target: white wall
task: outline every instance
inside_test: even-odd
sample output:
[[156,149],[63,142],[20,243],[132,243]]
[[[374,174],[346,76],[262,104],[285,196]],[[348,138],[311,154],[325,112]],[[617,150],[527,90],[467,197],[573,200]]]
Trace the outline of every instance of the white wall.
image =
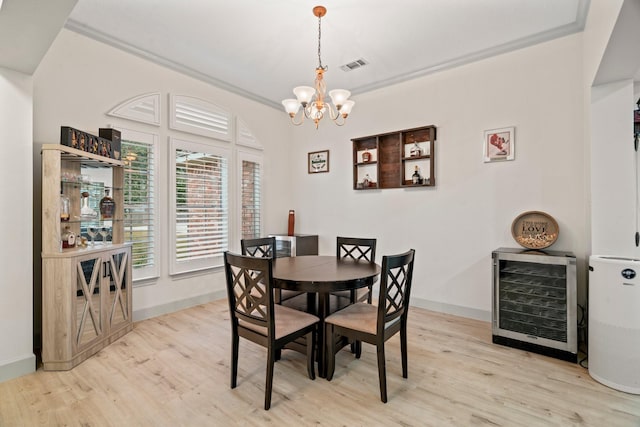
[[[70,126],[94,133],[108,124],[129,129],[135,129],[159,134],[158,168],[159,172],[159,211],[161,227],[158,234],[161,251],[159,262],[161,267],[160,278],[144,286],[135,287],[133,297],[134,319],[139,319],[218,297],[225,297],[223,275],[221,270],[195,274],[170,277],[168,273],[169,248],[168,205],[168,93],[194,96],[222,106],[240,117],[264,147],[264,185],[266,205],[264,217],[265,231],[282,228],[285,224],[287,211],[281,207],[290,205],[291,196],[288,188],[290,177],[288,170],[280,165],[288,164],[290,129],[283,113],[175,72],[65,29],[55,41],[34,75],[34,142],[39,143],[59,143],[60,126]],[[162,92],[161,126],[157,127],[107,116],[107,112],[125,100],[148,92]],[[239,237],[233,233],[230,237],[231,248],[239,251]],[[202,141],[206,139],[190,134],[189,139]],[[231,200],[230,210],[237,205]],[[229,179],[235,179],[236,175],[232,174]]]
[[32,104],[32,77],[0,67],[0,145],[5,154],[3,164],[0,168],[0,198],[1,202],[0,217],[0,236],[3,243],[0,260],[0,381],[27,373],[35,370],[35,358],[32,345],[32,244]]
[[[321,123],[319,132],[310,123],[297,129],[294,138],[294,199],[299,231],[320,233],[321,253],[335,253],[335,235],[369,236],[378,238],[378,256],[416,248],[416,260],[412,298],[413,304],[489,320],[491,299],[491,251],[502,246],[517,247],[509,229],[513,219],[524,210],[543,210],[555,217],[560,227],[560,238],[550,249],[573,251],[580,259],[580,279],[584,281],[586,187],[585,176],[583,121],[582,37],[578,34],[354,97],[356,105],[347,125],[339,128],[329,122]],[[436,187],[429,189],[390,189],[370,191],[352,190],[352,138],[430,124],[437,125],[436,162]],[[483,130],[516,126],[515,161],[485,164],[482,157]],[[306,171],[306,154],[321,149],[330,149],[330,174],[309,175]],[[331,73],[326,73],[327,86],[331,89]]]
[[591,124],[592,152],[591,169],[592,213],[592,253],[596,255],[612,255],[626,257],[640,257],[640,250],[635,245],[636,217],[636,193],[634,159],[637,155],[633,147],[633,111],[635,102],[632,79],[598,86],[593,88],[591,99]]
[[636,258],[640,257],[640,249],[635,246],[636,218],[636,195],[634,159],[637,155],[633,149],[633,112],[638,95],[634,91],[634,76],[638,75],[640,56],[637,49],[638,36],[637,17],[640,13],[640,4],[634,0],[592,0],[591,9],[584,34],[586,111],[588,143],[591,150],[591,224],[592,240],[589,254],[600,255],[610,255]]

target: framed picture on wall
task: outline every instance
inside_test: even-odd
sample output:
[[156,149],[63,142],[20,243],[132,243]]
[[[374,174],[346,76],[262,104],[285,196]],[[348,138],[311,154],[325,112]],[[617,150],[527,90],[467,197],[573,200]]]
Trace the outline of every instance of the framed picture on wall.
[[329,150],[325,150],[321,151],[312,152],[308,153],[308,173],[311,174],[316,173],[329,172]]
[[483,148],[484,162],[489,162],[509,160],[514,160],[515,148],[515,127],[507,127],[504,128],[488,130],[484,132],[484,139]]

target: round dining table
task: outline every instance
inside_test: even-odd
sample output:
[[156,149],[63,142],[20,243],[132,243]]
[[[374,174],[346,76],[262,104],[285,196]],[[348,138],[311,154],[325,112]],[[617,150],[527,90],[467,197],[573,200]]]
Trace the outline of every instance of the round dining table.
[[[274,287],[283,289],[304,292],[311,296],[318,295],[317,311],[314,304],[308,303],[308,309],[318,316],[320,320],[317,338],[318,369],[320,377],[326,377],[326,367],[327,353],[324,320],[329,314],[329,297],[332,292],[356,289],[371,285],[377,278],[381,271],[380,266],[373,262],[355,260],[348,258],[338,258],[334,256],[305,256],[278,258],[274,259],[273,268]],[[309,302],[315,301],[311,298]]]

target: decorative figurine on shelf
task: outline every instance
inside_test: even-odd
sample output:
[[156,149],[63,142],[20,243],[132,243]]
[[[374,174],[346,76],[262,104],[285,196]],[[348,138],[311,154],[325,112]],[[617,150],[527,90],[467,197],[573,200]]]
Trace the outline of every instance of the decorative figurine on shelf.
[[96,211],[89,207],[89,192],[85,191],[81,193],[82,197],[81,217],[83,218],[92,219],[97,217],[97,215]]
[[414,142],[414,144],[411,148],[410,153],[410,157],[418,157],[422,156],[423,151],[421,147],[418,144],[418,142]]
[[367,150],[369,149],[365,149],[365,150],[362,155],[362,161],[366,163],[371,161],[371,153]]
[[412,184],[417,185],[422,183],[422,178],[419,171],[419,168],[416,164],[412,178]]
[[370,184],[371,181],[369,176],[367,173],[363,179],[362,186],[364,188],[368,188]]

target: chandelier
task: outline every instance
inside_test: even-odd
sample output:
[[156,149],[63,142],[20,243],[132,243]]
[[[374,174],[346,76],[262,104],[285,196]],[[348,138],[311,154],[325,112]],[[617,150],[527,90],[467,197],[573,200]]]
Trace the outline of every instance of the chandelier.
[[[286,99],[282,101],[285,110],[289,115],[293,124],[298,125],[302,124],[305,118],[313,120],[317,130],[320,121],[324,118],[327,113],[332,120],[339,126],[343,126],[355,103],[354,101],[348,99],[351,94],[349,90],[337,89],[331,90],[329,93],[333,106],[329,102],[325,101],[326,93],[326,85],[323,77],[328,68],[322,65],[321,54],[321,19],[326,13],[326,8],[322,6],[317,6],[313,8],[313,15],[318,17],[318,67],[315,69],[316,75],[314,87],[306,86],[299,86],[292,90],[298,99]],[[298,121],[295,121],[301,106],[302,112]]]

